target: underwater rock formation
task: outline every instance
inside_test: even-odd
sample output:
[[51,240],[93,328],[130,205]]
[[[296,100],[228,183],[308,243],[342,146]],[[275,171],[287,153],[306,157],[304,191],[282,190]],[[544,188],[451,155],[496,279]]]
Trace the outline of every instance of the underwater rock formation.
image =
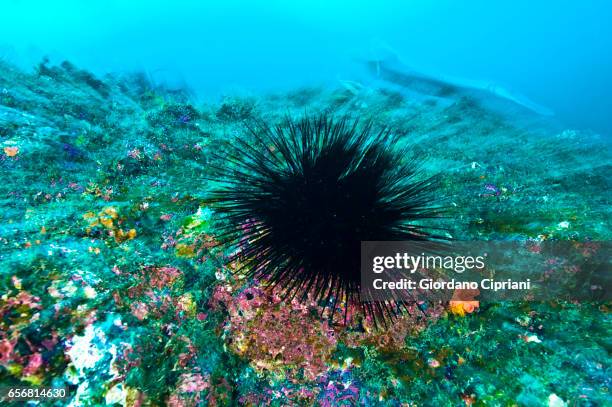
[[[421,304],[387,330],[376,329],[369,318],[328,319],[316,298],[295,302],[263,290],[263,282],[234,272],[241,266],[222,262],[233,253],[221,249],[223,217],[207,204],[216,153],[238,134],[246,134],[243,117],[281,124],[287,114],[299,118],[304,112],[370,118],[375,129],[387,126],[412,145],[426,175],[440,174],[439,192],[450,201],[448,231],[457,240],[496,239],[536,243],[547,240],[600,241],[610,240],[610,149],[597,135],[575,130],[555,131],[545,127],[521,128],[467,98],[445,106],[433,100],[418,100],[383,89],[305,89],[271,95],[256,95],[256,101],[227,98],[221,103],[199,104],[182,95],[149,85],[142,75],[111,75],[99,78],[66,64],[24,72],[4,63],[0,64],[0,276],[0,381],[4,385],[67,386],[72,405],[122,404],[127,405],[468,405],[475,404],[528,405],[554,403],[609,405],[609,304],[548,302]],[[573,273],[572,264],[551,263],[549,273]],[[443,220],[431,220],[434,227],[444,226]]]

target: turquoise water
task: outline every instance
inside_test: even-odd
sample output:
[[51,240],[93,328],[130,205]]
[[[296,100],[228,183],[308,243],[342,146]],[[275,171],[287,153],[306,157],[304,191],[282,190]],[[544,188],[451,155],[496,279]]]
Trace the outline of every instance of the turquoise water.
[[[0,403],[4,405],[9,387],[65,387],[66,399],[31,400],[31,405],[76,406],[520,406],[610,406],[611,334],[609,264],[597,264],[612,236],[610,121],[611,7],[607,1],[568,2],[336,1],[202,2],[200,1],[0,1]],[[450,301],[429,300],[406,304],[384,324],[350,295],[360,282],[355,258],[343,262],[367,230],[388,236],[510,244],[539,262],[528,274],[542,284],[562,282],[593,294],[588,301],[547,300],[491,301],[476,293],[455,290]],[[571,256],[545,251],[559,240],[576,250]],[[586,287],[581,277],[594,269],[594,277]],[[286,289],[294,287],[303,295],[288,298]],[[334,127],[344,119],[357,126]]]
[[447,0],[435,1],[258,1],[233,0],[220,2],[180,0],[174,2],[135,0],[77,1],[5,0],[0,7],[0,56],[27,64],[37,62],[42,55],[50,55],[58,60],[67,59],[98,74],[136,69],[148,71],[156,80],[169,82],[174,86],[191,86],[202,98],[214,98],[226,92],[286,88],[297,85],[353,79],[359,75],[359,61],[376,54],[383,44],[393,49],[406,64],[424,73],[476,80],[497,84],[549,108],[567,125],[611,134],[612,44],[612,6],[606,0],[568,1],[484,1],[456,2]]

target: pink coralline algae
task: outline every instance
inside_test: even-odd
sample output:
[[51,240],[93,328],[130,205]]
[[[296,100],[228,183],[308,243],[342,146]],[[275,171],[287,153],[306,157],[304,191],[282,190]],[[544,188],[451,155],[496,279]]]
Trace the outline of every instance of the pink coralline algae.
[[0,342],[0,365],[6,365],[12,360],[15,343],[17,341],[11,341],[7,339],[2,339]]
[[202,391],[208,389],[210,386],[209,379],[199,374],[186,373],[181,376],[179,380],[180,384],[179,387],[179,391],[185,393],[194,393]]
[[223,303],[228,308],[229,316],[226,327],[231,337],[230,347],[237,353],[248,358],[256,369],[263,371],[302,370],[307,378],[313,379],[327,370],[326,364],[336,345],[335,333],[328,323],[317,318],[315,305],[296,301],[285,303],[279,297],[256,288],[249,288],[232,297],[229,287],[218,286],[213,298],[213,307]]
[[171,267],[150,267],[145,271],[147,271],[150,279],[150,285],[156,288],[161,289],[167,286],[171,286],[182,275],[179,269]]
[[[382,349],[403,349],[408,336],[414,335],[441,316],[444,311],[443,305],[433,305],[429,307],[413,305],[405,315],[398,317],[394,323],[385,330],[377,329],[371,319],[358,319],[355,313],[350,311],[346,313],[353,316],[345,323],[341,313],[337,313],[332,326],[325,312],[314,300],[285,302],[272,291],[253,286],[241,290],[228,284],[217,286],[210,305],[214,308],[219,308],[222,303],[230,315],[224,326],[229,338],[229,345],[235,352],[251,361],[251,365],[259,371],[280,372],[293,372],[302,371],[306,380],[315,380],[338,363],[330,357],[336,348],[338,340],[350,347],[359,347],[365,345],[372,345]],[[362,329],[354,329],[358,325]]]
[[114,274],[124,279],[127,288],[122,292],[114,291],[112,295],[116,305],[122,309],[128,310],[130,314],[140,321],[150,319],[154,320],[170,313],[174,315],[177,322],[189,318],[196,318],[196,308],[193,295],[189,292],[182,295],[177,294],[177,287],[181,288],[179,283],[183,278],[183,272],[177,268],[166,266],[144,266],[137,272],[132,274],[123,272],[116,266],[113,270]]
[[24,375],[30,375],[36,373],[42,365],[43,363],[42,355],[41,354],[37,352],[29,356],[27,364],[23,370]]
[[321,389],[318,399],[318,404],[323,407],[332,407],[346,405],[357,405],[359,402],[359,388],[352,375],[350,370],[339,370],[330,372],[319,379],[319,386]]

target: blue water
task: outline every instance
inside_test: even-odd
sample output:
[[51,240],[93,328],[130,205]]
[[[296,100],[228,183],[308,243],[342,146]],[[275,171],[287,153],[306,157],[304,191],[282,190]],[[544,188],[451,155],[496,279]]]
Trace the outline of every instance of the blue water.
[[250,92],[353,79],[362,61],[382,44],[391,49],[406,63],[422,72],[496,83],[554,111],[557,119],[570,126],[612,135],[612,24],[612,2],[604,0],[568,1],[564,0],[460,1],[390,0],[373,1],[325,0],[262,1],[230,0],[217,2],[189,0],[167,2],[148,0],[54,0],[3,0],[0,4],[0,57],[24,65],[31,65],[47,54],[56,60],[67,59],[98,74],[143,69],[157,80],[177,86],[189,85],[200,97],[207,98],[230,92]]

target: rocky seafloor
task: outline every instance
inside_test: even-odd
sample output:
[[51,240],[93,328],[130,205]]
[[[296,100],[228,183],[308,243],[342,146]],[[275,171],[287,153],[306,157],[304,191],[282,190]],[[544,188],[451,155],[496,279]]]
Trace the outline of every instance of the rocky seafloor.
[[[344,323],[321,318],[319,303],[286,301],[257,282],[242,278],[224,266],[216,249],[215,210],[204,204],[211,153],[244,131],[244,120],[258,119],[275,124],[286,116],[321,113],[367,117],[406,137],[426,172],[442,174],[441,194],[450,200],[449,233],[458,240],[515,240],[539,243],[546,240],[603,241],[610,240],[610,145],[592,132],[516,123],[465,98],[443,103],[435,98],[413,99],[393,90],[341,84],[336,88],[303,88],[276,94],[225,97],[217,103],[196,103],[188,93],[152,85],[143,74],[95,76],[68,63],[53,65],[43,62],[29,73],[1,62],[0,66],[0,381],[1,385],[69,386],[68,400],[40,402],[51,405],[266,405],[513,406],[610,406],[610,303],[549,301],[527,302],[424,304],[386,329],[376,329],[368,320]],[[551,264],[550,273],[573,273],[568,264]]]

